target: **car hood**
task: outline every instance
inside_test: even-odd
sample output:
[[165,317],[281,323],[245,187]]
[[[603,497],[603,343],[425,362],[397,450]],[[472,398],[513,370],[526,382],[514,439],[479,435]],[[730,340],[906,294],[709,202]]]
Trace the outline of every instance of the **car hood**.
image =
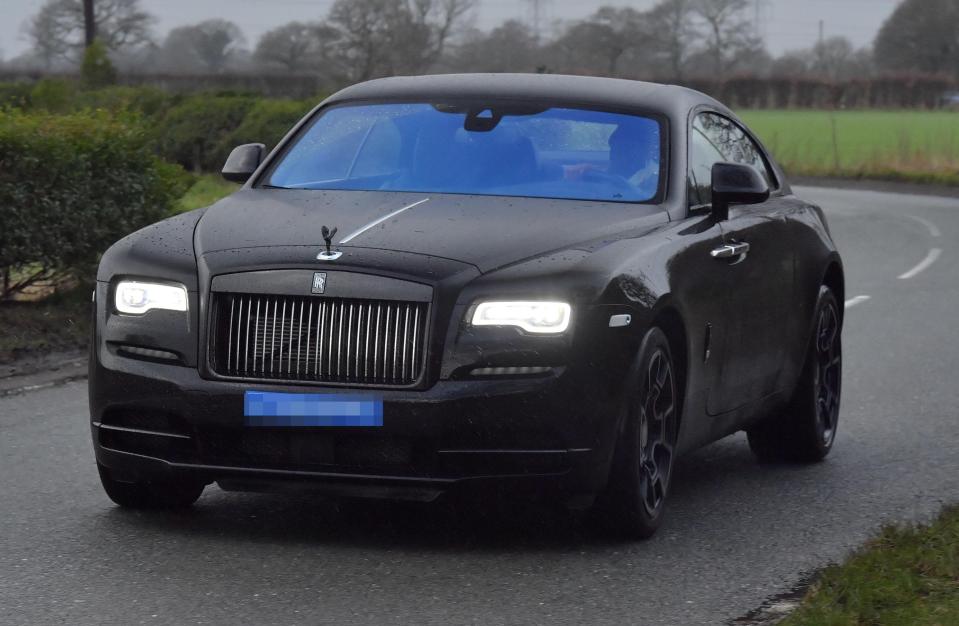
[[314,246],[318,254],[325,246],[321,232],[323,226],[338,229],[333,239],[334,249],[359,253],[363,249],[377,249],[433,256],[472,264],[484,273],[506,265],[554,251],[637,235],[669,220],[660,207],[636,204],[510,197],[394,192],[263,189],[244,189],[212,206],[201,218],[194,238],[198,256],[218,251],[260,247]]

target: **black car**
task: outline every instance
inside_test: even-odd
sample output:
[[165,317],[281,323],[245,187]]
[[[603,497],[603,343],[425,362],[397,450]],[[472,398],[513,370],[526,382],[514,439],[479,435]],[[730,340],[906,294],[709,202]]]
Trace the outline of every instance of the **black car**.
[[107,250],[98,269],[89,394],[94,448],[106,494],[123,507],[190,506],[214,480],[224,489],[258,491],[301,489],[342,496],[431,500],[455,488],[486,485],[562,498],[571,508],[600,510],[599,518],[634,536],[648,536],[659,526],[677,455],[745,428],[751,448],[762,459],[821,460],[833,445],[839,412],[844,270],[820,208],[794,196],[780,168],[744,124],[722,104],[690,89],[620,80],[549,75],[450,75],[373,80],[341,90],[309,113],[268,156],[260,143],[236,147],[223,169],[226,179],[246,182],[240,191],[206,209],[178,215],[130,235]]

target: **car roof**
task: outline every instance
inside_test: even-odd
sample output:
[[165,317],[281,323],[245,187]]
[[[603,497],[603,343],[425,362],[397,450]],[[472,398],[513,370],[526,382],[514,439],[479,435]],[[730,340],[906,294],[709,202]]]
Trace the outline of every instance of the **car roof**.
[[660,113],[676,119],[684,119],[690,109],[699,105],[707,105],[723,110],[727,109],[714,99],[702,93],[685,87],[622,79],[552,74],[471,73],[392,77],[366,81],[343,89],[326,100],[326,104],[354,100],[438,100],[446,98],[459,98],[483,100],[521,100],[544,101],[557,104],[579,105],[618,108]]

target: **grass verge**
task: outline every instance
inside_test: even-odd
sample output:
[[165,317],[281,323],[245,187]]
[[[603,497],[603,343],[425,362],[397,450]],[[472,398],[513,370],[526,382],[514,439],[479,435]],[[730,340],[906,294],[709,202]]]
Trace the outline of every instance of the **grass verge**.
[[796,612],[781,622],[779,626],[950,626],[959,624],[959,507],[947,508],[932,524],[915,527],[888,527],[841,565],[827,568],[812,587]]
[[740,113],[744,120],[760,137],[789,175],[798,176],[868,179],[959,186],[959,111],[885,111],[752,110]]
[[208,206],[239,189],[239,185],[224,180],[218,175],[204,174],[197,177],[195,182],[178,202],[175,209],[178,213]]

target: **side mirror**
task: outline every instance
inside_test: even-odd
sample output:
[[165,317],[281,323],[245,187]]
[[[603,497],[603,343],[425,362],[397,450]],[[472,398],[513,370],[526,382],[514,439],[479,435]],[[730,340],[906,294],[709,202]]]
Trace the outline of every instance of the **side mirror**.
[[758,204],[766,201],[770,195],[768,184],[759,172],[747,165],[728,163],[714,163],[711,172],[711,191],[712,213],[716,221],[724,221],[728,219],[730,204]]
[[265,152],[265,145],[260,143],[254,143],[241,145],[233,149],[221,171],[222,177],[228,181],[239,183],[245,183],[256,170],[260,164]]

